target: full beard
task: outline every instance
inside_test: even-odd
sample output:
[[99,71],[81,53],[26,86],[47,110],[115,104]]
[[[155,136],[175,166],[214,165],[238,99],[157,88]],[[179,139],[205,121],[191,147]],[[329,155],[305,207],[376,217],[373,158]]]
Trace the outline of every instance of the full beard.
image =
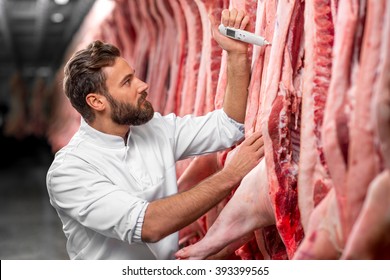
[[146,93],[143,93],[141,98],[138,101],[137,106],[122,102],[109,98],[109,101],[111,105],[112,110],[111,115],[112,120],[116,123],[120,125],[131,125],[136,126],[144,124],[151,120],[154,114],[154,110],[152,104],[146,100]]

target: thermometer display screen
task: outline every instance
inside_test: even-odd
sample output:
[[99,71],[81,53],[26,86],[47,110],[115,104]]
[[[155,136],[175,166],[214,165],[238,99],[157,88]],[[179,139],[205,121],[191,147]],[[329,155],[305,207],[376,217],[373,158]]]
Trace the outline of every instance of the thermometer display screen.
[[227,28],[226,31],[226,35],[231,37],[235,37],[235,31],[231,29]]

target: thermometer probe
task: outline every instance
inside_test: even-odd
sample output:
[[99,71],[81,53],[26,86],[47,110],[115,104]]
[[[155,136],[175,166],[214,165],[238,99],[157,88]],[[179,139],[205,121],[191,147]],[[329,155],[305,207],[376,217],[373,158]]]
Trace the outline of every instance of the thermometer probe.
[[220,24],[218,29],[220,33],[230,38],[242,41],[248,43],[260,46],[270,45],[270,43],[263,37],[250,32],[239,29],[236,29],[232,27],[227,27],[222,24]]

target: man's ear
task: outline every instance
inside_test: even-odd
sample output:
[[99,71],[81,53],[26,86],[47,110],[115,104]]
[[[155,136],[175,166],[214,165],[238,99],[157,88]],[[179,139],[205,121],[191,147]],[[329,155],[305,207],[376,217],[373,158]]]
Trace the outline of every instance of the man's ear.
[[105,108],[106,101],[104,96],[100,94],[94,93],[89,93],[86,97],[86,101],[89,106],[95,110],[100,111],[104,110]]

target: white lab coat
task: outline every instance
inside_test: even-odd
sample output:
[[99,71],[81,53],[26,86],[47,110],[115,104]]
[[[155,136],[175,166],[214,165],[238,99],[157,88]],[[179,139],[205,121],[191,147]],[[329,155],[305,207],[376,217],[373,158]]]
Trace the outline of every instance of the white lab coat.
[[67,251],[71,259],[172,259],[174,254],[178,249],[178,233],[173,233],[157,243],[142,243],[141,232],[145,211],[149,202],[167,196],[177,193],[177,183],[175,165],[176,161],[192,156],[218,151],[229,147],[243,137],[243,125],[235,122],[227,117],[223,110],[217,110],[201,117],[188,116],[181,118],[172,114],[165,116],[155,113],[153,119],[144,125],[131,127],[126,144],[122,137],[102,133],[94,129],[82,120],[78,131],[67,145],[57,153],[47,175],[47,186],[51,204],[56,210],[63,224],[63,229],[67,239]]

